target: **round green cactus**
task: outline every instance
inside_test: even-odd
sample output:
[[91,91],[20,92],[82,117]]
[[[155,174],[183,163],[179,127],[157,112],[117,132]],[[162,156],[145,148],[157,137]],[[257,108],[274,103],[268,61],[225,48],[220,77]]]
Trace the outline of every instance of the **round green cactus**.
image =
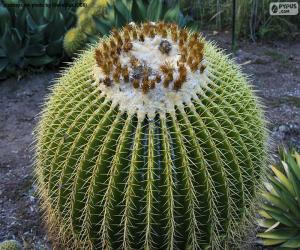
[[65,51],[66,51],[69,56],[73,55],[74,51],[76,51],[82,47],[85,43],[87,39],[86,34],[81,31],[80,29],[76,28],[71,28],[66,34],[64,38],[64,43],[63,43]]
[[77,8],[76,14],[77,16],[77,22],[76,27],[70,29],[66,34],[64,40],[64,48],[68,55],[71,56],[77,52],[84,47],[84,46],[88,41],[88,35],[95,35],[97,32],[95,23],[93,19],[96,16],[102,15],[104,10],[107,6],[109,1],[107,0],[87,0],[83,2],[87,5],[86,6]]
[[91,34],[95,34],[96,33],[96,29],[95,22],[93,20],[93,16],[87,13],[87,14],[84,13],[80,15],[77,22],[78,29],[79,29],[81,33]]
[[18,244],[20,243],[14,240],[7,240],[0,243],[0,250],[21,250],[22,248],[20,244]]
[[262,110],[245,77],[227,56],[197,33],[192,33],[173,24],[149,23],[138,25],[131,23],[118,33],[115,29],[110,37],[100,39],[97,47],[92,47],[76,60],[73,66],[66,70],[56,84],[46,104],[37,129],[37,144],[36,171],[38,188],[49,230],[66,247],[79,249],[188,249],[225,248],[241,232],[241,228],[249,219],[265,163],[266,131]]

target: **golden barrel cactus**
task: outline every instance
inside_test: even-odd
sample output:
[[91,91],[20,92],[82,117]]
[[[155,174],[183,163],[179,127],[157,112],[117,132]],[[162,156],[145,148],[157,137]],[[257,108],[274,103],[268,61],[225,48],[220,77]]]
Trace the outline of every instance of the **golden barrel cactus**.
[[151,22],[138,25],[131,23],[119,31],[113,30],[110,36],[100,39],[98,44],[85,52],[60,77],[45,105],[37,130],[37,142],[36,173],[39,193],[50,234],[56,236],[56,241],[66,248],[75,249],[225,249],[239,233],[251,214],[252,206],[265,162],[266,146],[266,130],[262,110],[245,77],[227,56],[197,33],[193,33],[174,24],[156,23]]

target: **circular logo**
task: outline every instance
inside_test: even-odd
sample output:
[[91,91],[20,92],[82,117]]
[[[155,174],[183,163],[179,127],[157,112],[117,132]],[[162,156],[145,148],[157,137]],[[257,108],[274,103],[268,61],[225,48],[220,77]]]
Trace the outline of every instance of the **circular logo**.
[[271,9],[273,13],[277,13],[278,12],[278,8],[277,5],[274,4],[271,8]]

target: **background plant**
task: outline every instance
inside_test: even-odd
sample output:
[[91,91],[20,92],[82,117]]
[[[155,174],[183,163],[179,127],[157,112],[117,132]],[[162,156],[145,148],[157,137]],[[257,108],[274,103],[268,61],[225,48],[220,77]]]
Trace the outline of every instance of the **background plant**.
[[268,181],[265,186],[266,186],[265,190],[262,194],[262,203],[260,213],[262,217],[257,223],[266,230],[258,235],[262,240],[262,243],[267,246],[277,246],[281,249],[300,249],[300,155],[293,150],[289,152],[281,149],[281,163],[277,166],[272,166],[272,170],[273,174],[268,175]]
[[179,1],[172,1],[170,2],[158,0],[120,0],[116,1],[96,0],[86,2],[88,7],[86,8],[79,8],[77,11],[77,26],[68,32],[65,37],[64,46],[67,53],[71,55],[86,45],[86,43],[93,43],[97,41],[99,35],[103,36],[108,34],[114,28],[119,28],[128,23],[134,21],[132,22],[140,23],[146,21],[157,21],[161,20],[167,22],[173,22],[177,23],[181,26],[188,26],[194,28],[198,25],[188,16],[184,16],[180,9],[180,5]]
[[[62,0],[50,1],[22,1],[24,0],[10,1],[5,0],[0,6],[0,74],[1,78],[5,77],[9,75],[18,74],[23,70],[27,68],[41,68],[47,65],[58,65],[65,56],[63,48],[63,38],[65,33],[73,24],[75,20],[74,12],[76,8],[72,7],[65,8],[57,6],[57,7],[28,7],[24,4],[42,3],[40,4],[65,4],[69,2]],[[13,4],[21,4],[16,7],[5,7],[5,4]]]
[[[253,40],[257,38],[286,38],[287,35],[299,32],[300,24],[300,15],[292,16],[271,16],[269,13],[269,6],[270,2],[276,2],[276,0],[240,0],[236,2],[237,6],[236,13],[236,32],[238,36],[249,38]],[[232,9],[232,0],[181,0],[181,7],[184,12],[191,15],[198,21],[201,28],[215,29],[219,30],[224,29],[230,29],[231,25]]]
[[104,9],[106,8],[109,1],[107,0],[84,0],[85,6],[78,7],[76,11],[76,17],[77,19],[76,26],[70,29],[66,34],[64,40],[64,47],[66,52],[70,55],[72,55],[80,49],[82,49],[86,44],[86,43],[90,42],[90,36],[97,34],[96,26],[94,20],[95,17],[100,16],[104,13]]

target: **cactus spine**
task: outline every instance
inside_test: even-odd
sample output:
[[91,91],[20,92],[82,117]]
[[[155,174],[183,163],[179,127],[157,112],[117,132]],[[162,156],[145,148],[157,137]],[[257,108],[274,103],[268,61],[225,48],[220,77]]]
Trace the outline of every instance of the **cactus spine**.
[[207,248],[224,249],[241,230],[241,225],[247,221],[264,166],[266,134],[262,111],[245,78],[231,61],[211,43],[207,42],[197,33],[191,33],[172,24],[156,23],[147,23],[139,26],[132,24],[125,26],[121,32],[114,30],[111,36],[100,40],[97,47],[93,47],[78,58],[72,67],[65,71],[54,87],[43,111],[37,131],[37,143],[36,172],[40,196],[50,232],[58,237],[61,244],[76,249],[203,249]]

